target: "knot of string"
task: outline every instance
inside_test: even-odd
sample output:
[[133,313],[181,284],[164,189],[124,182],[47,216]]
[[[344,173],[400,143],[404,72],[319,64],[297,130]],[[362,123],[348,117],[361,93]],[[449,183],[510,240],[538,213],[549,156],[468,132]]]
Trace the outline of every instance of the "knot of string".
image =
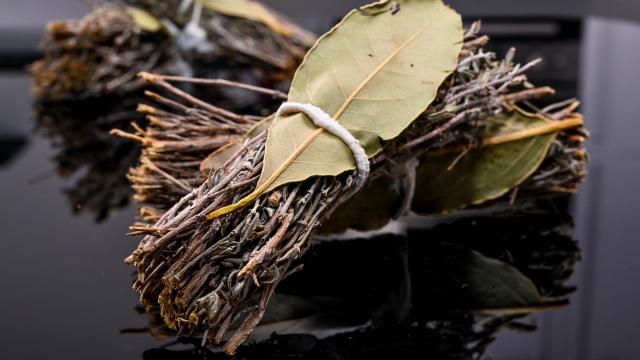
[[279,120],[282,116],[294,112],[299,112],[303,113],[309,117],[315,126],[323,129],[329,133],[337,137],[344,142],[351,151],[355,160],[357,173],[356,185],[353,191],[357,191],[365,184],[370,172],[370,165],[368,157],[364,149],[358,140],[342,125],[323,110],[312,104],[307,103],[283,102],[277,111],[274,118],[274,122]]

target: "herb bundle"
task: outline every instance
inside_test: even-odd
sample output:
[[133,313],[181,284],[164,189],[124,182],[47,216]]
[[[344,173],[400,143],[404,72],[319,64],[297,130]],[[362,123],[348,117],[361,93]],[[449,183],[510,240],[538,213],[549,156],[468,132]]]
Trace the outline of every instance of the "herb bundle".
[[[81,20],[50,22],[44,42],[44,57],[29,67],[34,81],[33,91],[36,98],[44,100],[62,100],[114,94],[123,95],[140,89],[145,82],[135,76],[142,71],[152,71],[166,74],[209,77],[213,75],[268,85],[273,87],[286,86],[292,72],[315,39],[313,35],[261,5],[253,2],[216,6],[207,6],[198,1],[191,5],[195,9],[186,8],[181,10],[167,2],[128,1],[129,6],[116,2],[102,4]],[[257,6],[261,9],[262,18],[251,17],[251,10]],[[139,7],[153,4],[154,14]],[[268,26],[259,21],[264,17],[269,19]],[[227,6],[236,11],[229,13]],[[216,93],[218,97],[228,95]]]
[[[79,173],[79,179],[67,191],[75,211],[92,210],[100,221],[112,210],[126,204],[132,194],[126,175],[128,169],[135,164],[141,150],[133,144],[108,135],[111,129],[130,132],[147,126],[147,121],[135,111],[146,82],[135,75],[142,71],[153,71],[165,74],[227,78],[278,88],[288,87],[293,71],[315,39],[313,35],[256,2],[236,2],[221,6],[203,6],[201,0],[182,9],[167,2],[115,1],[100,3],[92,12],[80,20],[57,21],[49,24],[46,36],[43,40],[44,57],[30,66],[37,119],[41,132],[51,139],[60,150],[54,159],[59,174],[67,178]],[[183,87],[214,104],[230,109],[263,113],[273,111],[277,104],[272,96],[258,95],[248,99],[246,93],[234,87],[218,88],[184,83]],[[164,134],[174,143],[166,147],[166,138],[158,138],[154,145],[164,141],[161,151],[164,155],[182,150],[180,161],[182,165],[225,144],[234,134],[242,134],[246,128],[226,125],[226,130],[216,124],[215,128],[199,129],[203,138],[213,133],[224,134],[219,139],[202,142],[198,146],[185,148],[177,144],[186,134],[177,132]],[[156,176],[158,167],[172,173],[180,171],[165,168],[163,164],[174,159],[157,159],[156,148],[142,151],[149,159],[140,166],[134,191],[142,203],[147,201],[146,190],[162,194],[167,204],[173,204],[184,192],[164,194],[162,186],[156,191],[146,178]],[[186,182],[193,188],[203,181],[197,173],[196,180]],[[247,10],[261,8],[260,17],[252,16]]]
[[[514,65],[512,52],[501,60],[481,49],[488,39],[478,35],[478,25],[472,26],[463,36],[459,16],[438,1],[376,3],[354,12],[316,44],[298,70],[289,93],[289,101],[316,101],[356,136],[371,158],[370,188],[382,180],[382,189],[392,189],[399,181],[404,188],[398,212],[442,213],[518,194],[513,191],[524,184],[527,191],[573,191],[584,174],[585,157],[581,145],[586,136],[573,102],[531,113],[519,109],[516,104],[552,93],[552,89],[528,85],[525,72],[536,64]],[[336,209],[354,195],[357,178],[350,152],[341,141],[312,126],[301,113],[277,120],[268,129],[248,137],[231,156],[218,151],[218,162],[200,187],[195,188],[161,216],[153,226],[133,226],[130,233],[147,235],[127,261],[137,267],[138,277],[134,285],[146,307],[158,306],[165,323],[185,335],[204,330],[204,342],[220,343],[231,328],[234,332],[223,348],[233,354],[260,321],[277,284],[300,267],[299,260],[309,247],[311,235]],[[457,176],[457,191],[434,191],[439,176]],[[233,121],[233,117],[192,102],[202,115]],[[371,41],[368,52],[352,45],[349,41]],[[181,104],[170,105],[184,116],[195,111]],[[343,56],[338,63],[326,59],[332,50]],[[396,33],[380,32],[391,24],[401,27]],[[464,184],[464,175],[478,173],[472,177],[480,181]],[[360,74],[344,75],[367,61]],[[188,96],[174,88],[173,93],[188,100]],[[369,189],[364,187],[356,197],[363,196]],[[378,197],[386,198],[385,193],[376,192]]]
[[164,35],[158,32],[143,31],[122,8],[115,6],[103,6],[97,8],[81,20],[56,21],[49,24],[44,42],[44,57],[30,66],[30,70],[33,80],[33,92],[36,99],[53,100],[79,99],[94,96],[113,94],[124,94],[137,90],[145,84],[135,76],[140,71],[153,69],[168,73],[181,72],[179,59]]

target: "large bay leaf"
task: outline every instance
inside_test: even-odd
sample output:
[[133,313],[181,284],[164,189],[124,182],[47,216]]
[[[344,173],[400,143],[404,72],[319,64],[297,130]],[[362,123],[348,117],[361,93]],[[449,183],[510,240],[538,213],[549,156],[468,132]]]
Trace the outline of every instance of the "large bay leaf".
[[[455,68],[462,43],[462,25],[460,15],[438,0],[381,1],[351,12],[335,27],[321,38],[309,52],[296,73],[289,94],[289,101],[314,104],[324,110],[354,134],[371,156],[381,149],[380,140],[389,140],[401,133],[435,98],[438,87]],[[212,213],[211,219],[246,205],[262,193],[287,183],[301,181],[313,176],[333,176],[355,168],[353,156],[341,140],[315,127],[304,114],[297,114],[281,119],[272,125],[269,132],[263,170],[257,188],[252,194],[235,204]],[[400,4],[400,12],[391,12],[392,3]]]
[[[384,140],[392,139],[405,129],[432,102],[441,83],[455,68],[461,46],[462,30],[460,16],[438,0],[408,1],[399,1],[401,10],[394,15],[389,10],[391,2],[385,1],[369,5],[361,12],[353,10],[332,30],[323,36],[309,53],[296,73],[289,94],[289,101],[314,104],[330,114],[346,128],[375,134]],[[301,113],[276,122],[269,131],[264,169],[259,184],[269,183],[267,191],[288,182],[301,181],[311,176],[324,175],[336,175],[355,168],[353,156],[341,140],[317,128]]]
[[203,4],[204,8],[215,11],[228,16],[239,17],[262,23],[277,33],[287,36],[291,36],[291,31],[288,27],[278,20],[276,16],[265,7],[257,1],[247,0],[201,0]]
[[[481,147],[471,150],[451,168],[450,167],[463,149],[456,149],[424,155],[416,174],[416,186],[412,206],[414,212],[422,214],[441,214],[494,199],[503,195],[520,184],[536,171],[544,159],[557,133],[552,131],[512,141],[508,141],[494,145]],[[488,139],[509,136],[509,134],[525,134],[530,130],[549,128],[550,120],[528,114],[521,111],[515,111],[510,114],[496,117],[484,138]]]

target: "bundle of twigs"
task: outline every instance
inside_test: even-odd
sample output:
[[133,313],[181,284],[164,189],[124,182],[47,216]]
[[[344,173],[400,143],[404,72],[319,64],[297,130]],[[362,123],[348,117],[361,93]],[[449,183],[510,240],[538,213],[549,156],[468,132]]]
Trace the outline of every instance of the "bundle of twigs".
[[[146,234],[138,247],[126,261],[137,267],[138,278],[134,286],[144,304],[151,307],[159,306],[165,323],[187,335],[199,330],[205,330],[204,342],[220,343],[229,329],[236,327],[235,332],[225,344],[225,351],[232,354],[259,322],[276,285],[289,274],[298,270],[297,261],[310,246],[310,234],[351,194],[356,175],[352,172],[335,177],[315,177],[300,183],[289,184],[261,196],[247,207],[209,221],[206,216],[217,209],[237,201],[253,191],[260,175],[265,148],[266,130],[246,142],[223,166],[212,171],[204,183],[182,198],[152,226],[133,226],[130,234]],[[486,120],[495,114],[511,111],[515,103],[553,93],[549,88],[522,88],[526,81],[525,72],[537,62],[521,66],[513,64],[511,55],[501,60],[481,49],[488,39],[477,34],[479,26],[475,25],[466,33],[457,69],[441,88],[436,100],[402,135],[386,144],[383,151],[371,159],[372,171],[371,178],[390,172],[393,166],[409,161],[426,152],[450,146],[471,146],[482,142],[481,131],[468,131],[482,128]],[[558,122],[558,130],[562,130],[562,122]],[[556,114],[561,119],[566,115]]]
[[162,33],[152,33],[141,30],[127,13],[120,7],[106,5],[97,8],[81,20],[54,21],[48,24],[47,33],[43,41],[44,49],[44,57],[30,66],[33,82],[33,92],[36,98],[60,100],[118,93],[126,93],[140,88],[145,83],[135,77],[138,72],[152,69],[166,73],[183,73],[185,69],[180,69],[181,64],[171,44]]
[[222,80],[193,79],[167,76],[157,76],[145,73],[144,78],[177,95],[188,104],[197,107],[192,109],[173,100],[151,91],[146,91],[147,95],[168,109],[164,110],[145,105],[140,105],[138,111],[147,114],[149,125],[145,128],[135,125],[137,133],[133,134],[117,129],[112,130],[112,134],[137,141],[143,146],[139,165],[129,170],[128,177],[135,191],[134,199],[140,205],[139,214],[142,221],[146,223],[155,223],[163,213],[180,199],[202,184],[205,178],[200,168],[203,159],[217,149],[233,141],[240,140],[244,135],[261,117],[252,115],[240,115],[202,101],[170,85],[167,80],[205,84],[213,84],[252,91],[267,97],[266,101],[258,102],[257,105],[267,105],[269,99],[287,97],[278,91]]
[[[277,88],[286,88],[296,67],[316,37],[274,13],[289,33],[281,34],[261,23],[246,18],[229,16],[201,9],[201,17],[193,18],[192,4],[181,10],[176,1],[126,1],[99,1],[93,11],[81,20],[56,21],[49,24],[47,33],[43,41],[44,57],[30,66],[37,119],[43,134],[51,138],[60,152],[55,159],[59,174],[68,177],[85,169],[79,180],[67,190],[75,211],[94,210],[98,219],[104,218],[112,209],[126,204],[132,194],[125,173],[135,162],[140,150],[133,144],[108,135],[110,129],[130,132],[147,126],[147,121],[134,112],[146,81],[136,76],[140,71],[152,71],[165,74],[226,78]],[[149,139],[143,143],[145,161],[131,175],[139,201],[153,205],[145,214],[150,214],[158,201],[162,202],[161,210],[165,210],[187,192],[203,182],[196,162],[229,140],[231,136],[244,133],[253,118],[227,120],[225,116],[216,118],[193,112],[191,116],[197,128],[178,127],[176,123],[190,120],[172,118],[157,113],[145,134]],[[278,104],[271,95],[257,95],[248,100],[246,92],[234,86],[222,88],[183,83],[190,91],[219,106],[231,109],[267,114]],[[205,31],[195,48],[186,27],[190,24]],[[138,14],[160,27],[156,29],[146,27],[131,14]],[[177,191],[164,183],[173,179],[164,177],[161,173],[168,173],[179,180],[171,183],[178,186]],[[193,142],[198,137],[203,139],[215,134],[219,138]],[[141,11],[139,7],[147,7],[154,15]],[[180,176],[182,167],[187,167],[188,174]],[[132,129],[130,122],[138,123]]]
[[[261,84],[272,87],[286,87],[294,70],[315,39],[314,35],[281,17],[277,18],[288,31],[286,35],[278,33],[263,24],[249,19],[228,16],[212,11],[203,10],[200,5],[198,14],[194,14],[189,8],[181,9],[176,2],[117,1],[113,2],[100,2],[94,10],[81,20],[56,21],[49,24],[47,33],[43,41],[44,57],[30,66],[33,79],[33,92],[36,98],[47,100],[75,99],[113,94],[120,95],[139,90],[145,82],[135,76],[143,70],[166,74],[207,77],[218,76]],[[139,9],[129,7],[121,2],[137,6],[148,6],[155,16],[144,13],[138,21],[133,14],[141,14]],[[217,97],[234,97],[227,94],[215,93]],[[146,25],[142,21],[152,21],[153,26]]]

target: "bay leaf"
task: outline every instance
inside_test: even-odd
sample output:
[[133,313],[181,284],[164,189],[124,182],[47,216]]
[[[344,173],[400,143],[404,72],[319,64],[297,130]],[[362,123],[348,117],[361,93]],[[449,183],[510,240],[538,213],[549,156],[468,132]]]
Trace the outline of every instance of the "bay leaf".
[[[545,133],[513,141],[507,141],[496,145],[479,147],[471,150],[450,169],[455,159],[459,156],[463,149],[425,154],[416,171],[416,186],[412,206],[413,211],[420,214],[442,214],[473,205],[479,204],[500,197],[520,184],[536,171],[546,156],[557,132],[550,131]],[[484,138],[495,138],[512,134],[523,134],[530,130],[545,128],[552,121],[517,110],[509,114],[496,117]]]
[[211,171],[222,167],[231,156],[241,148],[242,144],[240,141],[233,141],[219,148],[209,155],[201,162],[199,167],[201,174],[208,177]]
[[[460,15],[438,0],[400,1],[380,1],[350,12],[342,21],[320,39],[307,55],[295,75],[289,94],[289,101],[313,104],[328,113],[356,136],[371,156],[381,149],[381,141],[393,139],[415,120],[433,101],[440,85],[455,69],[462,43],[462,24]],[[271,126],[267,140],[263,171],[255,191],[237,203],[214,211],[208,218],[214,218],[246,205],[263,193],[288,183],[301,181],[314,176],[334,176],[355,168],[353,156],[346,145],[339,139],[318,128],[302,113],[280,119]],[[390,11],[393,3],[399,3],[401,11],[397,12]]]
[[353,197],[340,205],[324,224],[323,223],[318,232],[323,235],[330,234],[339,234],[349,229],[360,231],[368,231],[380,229],[386,225],[399,209],[402,203],[403,195],[400,186],[396,185],[396,181],[389,175],[383,175],[372,180],[359,192]]
[[273,119],[273,114],[264,118],[253,125],[242,138],[242,140],[237,140],[231,141],[213,152],[202,161],[199,168],[201,173],[205,176],[209,175],[211,171],[222,167],[231,156],[242,147],[243,140],[249,140],[260,134],[262,132],[268,129]]
[[145,31],[150,32],[157,32],[164,28],[163,24],[161,22],[148,12],[137,8],[131,7],[126,7],[125,11],[131,18],[138,27]]
[[201,0],[204,8],[229,16],[243,18],[261,23],[265,25],[275,32],[285,36],[290,36],[293,32],[285,25],[268,9],[257,1],[247,0]]

